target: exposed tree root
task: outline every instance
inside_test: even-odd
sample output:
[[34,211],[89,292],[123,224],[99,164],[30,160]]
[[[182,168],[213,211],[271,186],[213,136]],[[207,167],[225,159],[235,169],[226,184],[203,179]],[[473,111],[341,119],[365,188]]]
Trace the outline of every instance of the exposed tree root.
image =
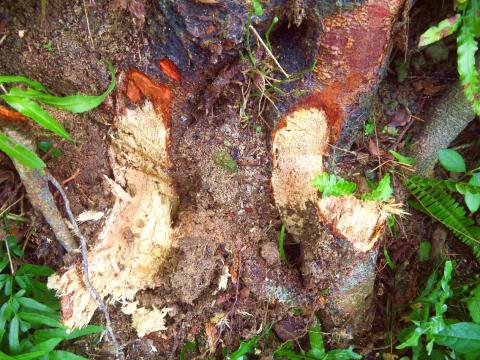
[[436,103],[432,105],[429,113],[426,117],[427,124],[413,144],[411,154],[416,158],[416,164],[417,174],[421,176],[431,176],[433,172],[434,167],[438,160],[438,151],[448,147],[476,116],[472,109],[470,104],[463,93],[461,85],[457,82]]
[[[52,229],[58,241],[60,242],[67,252],[71,252],[79,247],[74,239],[56,205],[48,186],[49,180],[48,174],[42,173],[42,170],[32,169],[24,166],[17,161],[13,160],[16,169],[24,185],[29,199],[34,209],[40,212]],[[3,131],[15,141],[34,151],[34,146],[31,140],[30,140],[20,132],[16,130],[4,127]]]

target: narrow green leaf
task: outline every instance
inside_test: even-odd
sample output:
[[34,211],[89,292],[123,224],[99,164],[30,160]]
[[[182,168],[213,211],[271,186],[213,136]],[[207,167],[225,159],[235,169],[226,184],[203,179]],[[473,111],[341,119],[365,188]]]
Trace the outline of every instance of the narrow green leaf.
[[17,161],[23,165],[32,168],[42,168],[46,166],[44,162],[33,152],[28,149],[22,145],[15,142],[6,135],[0,132],[0,150],[7,154],[11,158]]
[[89,111],[99,106],[115,87],[115,78],[116,72],[112,65],[108,64],[111,75],[111,82],[106,91],[102,94],[98,96],[86,95],[73,95],[61,97],[50,95],[33,89],[29,89],[25,91],[18,89],[11,89],[10,92],[13,95],[24,98],[34,99],[42,103],[56,108],[74,113],[81,113]]
[[480,352],[480,324],[465,322],[458,323],[446,326],[445,329],[435,336],[436,343],[440,345],[446,346],[459,353],[466,354]]
[[318,322],[315,326],[311,327],[308,331],[309,340],[311,349],[310,348],[309,354],[310,354],[316,358],[321,358],[325,353],[325,349],[323,340],[323,336],[321,332],[321,328]]
[[430,258],[431,247],[432,247],[430,242],[426,241],[424,241],[420,243],[418,254],[419,254],[419,261],[421,262],[425,262],[429,260]]
[[389,150],[389,151],[394,157],[398,162],[404,165],[408,165],[413,166],[415,163],[415,159],[411,157],[405,156],[393,150]]
[[447,171],[454,172],[466,172],[466,167],[465,162],[463,158],[456,150],[450,149],[443,149],[439,151],[439,159],[440,163]]
[[387,264],[390,268],[392,270],[396,269],[395,268],[395,264],[392,260],[386,248],[385,247],[383,251],[385,259]]
[[454,33],[459,27],[462,21],[462,17],[460,14],[456,14],[454,17],[446,19],[440,22],[435,26],[431,27],[421,35],[418,46],[421,47],[429,45]]
[[48,353],[55,349],[55,347],[64,339],[58,338],[52,338],[37,344],[34,346],[34,350],[37,351],[43,351],[44,353]]
[[7,94],[8,95],[2,95],[1,97],[6,103],[19,112],[24,115],[36,121],[37,123],[56,134],[68,140],[72,140],[71,136],[68,133],[58,121],[54,119],[51,115],[36,103],[28,98],[24,97],[15,96]]
[[33,351],[35,352],[31,352],[19,355],[13,357],[14,360],[28,360],[37,359],[47,354],[43,351]]
[[22,249],[19,245],[15,236],[13,235],[7,235],[6,239],[10,250],[17,256],[20,257],[24,255],[24,253]]
[[348,360],[352,359],[357,360],[362,359],[361,355],[353,351],[353,347],[349,347],[348,349],[338,349],[328,352],[326,357],[321,360]]
[[12,76],[0,75],[0,84],[3,83],[23,83],[36,90],[41,91],[46,91],[46,88],[40,83],[23,76]]
[[284,224],[282,224],[279,235],[278,240],[278,244],[280,255],[281,260],[285,262],[286,263],[288,262],[285,251],[284,247],[285,235],[285,231],[286,229]]
[[15,357],[10,356],[0,351],[0,360],[15,360]]
[[20,311],[18,315],[21,319],[30,323],[35,326],[45,325],[53,327],[60,327],[59,318],[56,313],[53,317],[52,317],[44,315],[37,313]]
[[81,329],[76,329],[71,332],[67,334],[65,327],[61,328],[53,329],[44,329],[36,330],[33,336],[36,343],[53,338],[61,338],[65,340],[71,340],[87,335],[103,332],[104,328],[101,326],[89,325]]
[[46,266],[42,266],[31,264],[24,264],[26,265],[22,265],[17,271],[16,274],[19,275],[29,274],[33,275],[44,276],[49,276],[53,274],[54,270],[51,268]]
[[19,320],[17,316],[14,316],[9,325],[8,340],[9,349],[11,353],[16,354],[20,352],[21,348],[20,349],[19,336]]
[[49,307],[33,299],[26,297],[21,297],[16,300],[25,308],[44,312],[52,312],[55,310],[53,310]]

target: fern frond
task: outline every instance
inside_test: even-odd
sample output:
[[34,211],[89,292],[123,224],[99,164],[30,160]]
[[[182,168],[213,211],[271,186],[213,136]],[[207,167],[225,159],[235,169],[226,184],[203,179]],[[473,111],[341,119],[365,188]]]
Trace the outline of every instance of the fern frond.
[[313,187],[322,192],[322,197],[326,198],[329,196],[338,196],[349,195],[355,192],[356,188],[356,183],[350,182],[338,177],[333,174],[328,174],[327,172],[323,172],[323,173],[316,175],[312,182]]
[[457,38],[457,65],[460,78],[460,82],[463,88],[464,93],[466,97],[472,105],[474,111],[478,116],[480,113],[480,101],[479,96],[480,92],[479,81],[479,75],[475,63],[475,54],[477,51],[478,45],[475,38],[476,34],[476,25],[477,21],[475,12],[476,8],[472,5],[473,1],[466,11],[465,17]]
[[438,181],[414,176],[405,178],[404,183],[421,206],[424,212],[450,229],[454,234],[457,237],[472,248],[474,254],[480,261],[480,235],[475,226],[473,220],[467,217],[465,208],[446,192],[444,187],[438,185]]

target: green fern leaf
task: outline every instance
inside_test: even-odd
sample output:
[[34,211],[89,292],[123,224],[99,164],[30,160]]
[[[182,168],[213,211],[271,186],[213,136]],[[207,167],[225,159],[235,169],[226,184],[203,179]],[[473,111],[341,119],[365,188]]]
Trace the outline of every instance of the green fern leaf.
[[444,225],[452,231],[455,236],[471,247],[475,256],[480,260],[480,233],[474,225],[473,219],[467,218],[465,208],[445,191],[444,187],[438,185],[438,181],[414,176],[404,179],[405,184],[413,196],[418,202],[416,207]]
[[457,64],[461,84],[466,97],[472,105],[473,110],[476,114],[480,114],[480,98],[479,100],[480,89],[478,83],[479,76],[475,64],[475,54],[478,48],[477,42],[475,38],[476,27],[475,6],[469,6],[466,12],[465,17],[457,38],[457,53],[458,57]]
[[352,182],[347,181],[341,178],[337,178],[334,174],[329,175],[327,172],[323,172],[323,173],[316,176],[312,181],[313,187],[322,192],[322,197],[325,198],[329,196],[338,196],[349,195],[353,193],[356,189],[356,184]]

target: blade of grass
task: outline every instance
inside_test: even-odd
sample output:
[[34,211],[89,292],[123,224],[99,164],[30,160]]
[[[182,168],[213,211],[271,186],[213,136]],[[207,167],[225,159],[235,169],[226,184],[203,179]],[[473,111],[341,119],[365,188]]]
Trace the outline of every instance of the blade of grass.
[[62,97],[55,96],[43,93],[34,89],[23,90],[16,88],[10,90],[10,94],[20,97],[34,99],[44,104],[63,110],[69,111],[73,113],[80,113],[89,111],[99,106],[115,87],[115,70],[112,65],[109,64],[109,68],[111,75],[111,83],[105,92],[99,96],[85,95],[73,95]]
[[281,260],[285,262],[286,263],[288,262],[284,248],[285,232],[285,226],[286,225],[282,224],[278,239],[278,243],[280,255]]
[[28,98],[10,95],[2,95],[1,97],[6,103],[19,112],[24,115],[34,120],[42,126],[60,136],[68,140],[72,140],[71,136],[68,133],[58,121],[54,119],[51,115],[36,103]]
[[41,91],[47,91],[43,84],[40,83],[23,76],[16,76],[0,75],[0,84],[3,83],[23,83],[36,90]]
[[44,162],[33,152],[28,149],[22,145],[15,142],[6,135],[0,132],[0,150],[7,154],[11,158],[16,160],[23,165],[32,168],[42,168],[46,166]]

